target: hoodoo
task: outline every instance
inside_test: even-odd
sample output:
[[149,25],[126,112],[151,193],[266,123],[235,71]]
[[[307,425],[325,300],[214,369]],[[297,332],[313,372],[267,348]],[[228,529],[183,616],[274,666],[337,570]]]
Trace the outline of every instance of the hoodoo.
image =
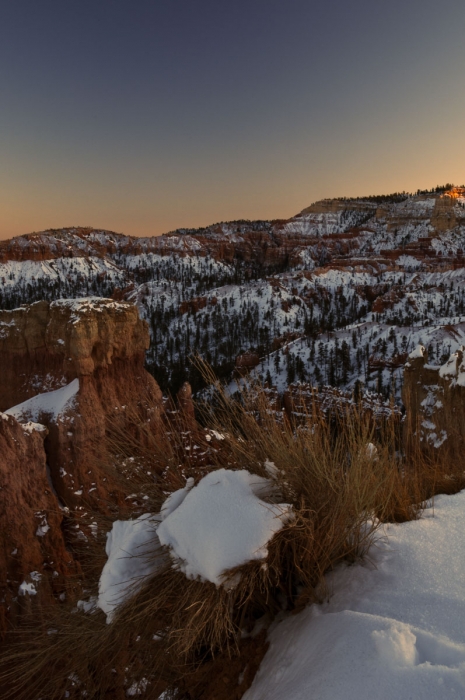
[[145,415],[156,432],[163,410],[162,395],[157,383],[144,369],[144,355],[149,343],[148,327],[132,304],[97,298],[71,301],[40,302],[11,311],[0,311],[0,448],[0,468],[2,492],[0,515],[0,585],[4,590],[8,579],[10,596],[4,595],[7,615],[12,597],[21,596],[22,584],[31,592],[38,590],[62,594],[64,574],[79,572],[79,567],[67,549],[62,529],[63,515],[90,505],[93,511],[104,513],[124,500],[118,484],[102,466],[108,458],[106,436],[110,424],[125,426],[128,415]]

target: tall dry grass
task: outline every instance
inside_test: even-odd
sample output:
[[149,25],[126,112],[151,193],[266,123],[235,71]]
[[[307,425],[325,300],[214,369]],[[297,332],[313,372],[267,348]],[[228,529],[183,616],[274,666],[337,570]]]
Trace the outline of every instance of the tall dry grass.
[[[275,500],[292,504],[295,517],[270,542],[266,562],[252,561],[227,573],[231,577],[239,575],[239,583],[231,588],[189,579],[171,567],[168,556],[158,574],[148,579],[119,609],[111,625],[107,625],[101,611],[90,614],[67,610],[53,611],[39,629],[26,625],[16,632],[17,643],[0,656],[0,678],[5,689],[2,697],[20,700],[53,700],[64,697],[123,698],[130,688],[145,698],[158,698],[162,689],[169,698],[200,698],[197,688],[203,667],[214,673],[216,660],[239,658],[245,640],[282,611],[298,611],[308,603],[321,601],[326,595],[325,574],[343,560],[351,562],[367,553],[382,522],[408,520],[419,516],[426,500],[446,485],[460,486],[459,472],[446,454],[426,452],[419,441],[409,441],[408,453],[402,452],[402,434],[398,421],[387,419],[379,425],[359,409],[323,416],[316,400],[297,423],[271,406],[266,392],[256,385],[242,386],[239,400],[232,400],[204,366],[205,377],[214,389],[208,400],[197,407],[204,428],[196,427],[176,413],[157,434],[135,414],[133,430],[116,423],[109,431],[108,446],[113,457],[106,467],[146,496],[143,510],[157,512],[169,493],[183,486],[188,475],[198,480],[206,473],[217,468],[244,469],[274,481]],[[96,587],[95,567],[88,566],[89,590]],[[96,542],[94,557],[102,555]]]

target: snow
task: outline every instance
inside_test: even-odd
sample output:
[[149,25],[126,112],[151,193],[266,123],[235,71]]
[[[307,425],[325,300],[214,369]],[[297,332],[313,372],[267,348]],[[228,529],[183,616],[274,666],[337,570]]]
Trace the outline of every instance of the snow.
[[[139,695],[143,695],[148,687],[149,681],[144,678],[138,682],[134,681],[131,686],[127,689],[126,694],[127,697],[133,697]],[[158,697],[162,698],[164,694]]]
[[76,604],[77,609],[85,613],[92,613],[98,608],[97,601],[97,596],[90,596],[89,600],[78,600]]
[[456,377],[458,372],[457,368],[458,354],[453,352],[446,363],[440,367],[439,372],[439,376],[442,378],[452,377]]
[[162,520],[165,520],[175,509],[179,507],[184,500],[188,493],[194,485],[194,479],[191,477],[187,479],[185,487],[182,488],[174,492],[165,500],[161,509],[160,515]]
[[42,433],[46,431],[48,431],[47,430],[46,426],[42,425],[42,424],[30,421],[28,422],[20,424],[23,430],[23,431],[29,434],[33,433],[34,431],[37,432]]
[[408,355],[409,359],[423,358],[425,354],[426,350],[424,346],[420,344],[416,346],[416,348]]
[[28,576],[32,579],[29,583],[25,580],[21,583],[18,589],[18,596],[24,596],[28,595],[33,596],[37,594],[36,584],[40,583],[43,575],[36,571],[32,571]]
[[99,594],[97,604],[107,615],[107,622],[111,622],[114,616],[115,608],[131,596],[147,577],[154,574],[163,564],[165,560],[161,551],[157,531],[160,520],[159,516],[154,516],[150,514],[144,514],[132,521],[114,521],[111,532],[107,534],[106,553],[108,558],[101,573],[99,584]]
[[166,516],[158,529],[158,536],[162,545],[168,546],[175,565],[189,578],[209,581],[218,586],[224,583],[224,572],[249,561],[265,559],[268,552],[267,545],[270,540],[292,517],[292,507],[287,504],[271,504],[265,502],[259,497],[271,489],[269,480],[256,476],[245,470],[234,471],[221,469],[207,474],[199,483],[185,494],[181,504]]
[[[132,305],[124,302],[117,302],[112,299],[93,296],[95,297],[86,297],[70,299],[59,299],[51,303],[51,308],[57,307],[70,309],[72,313],[77,313],[81,314],[90,311],[102,312],[104,310],[109,309],[117,311],[125,311],[132,308]],[[63,340],[59,340],[58,343],[63,343]]]
[[[68,291],[71,279],[79,291],[85,294],[89,283],[94,282],[104,275],[112,282],[122,285],[125,281],[125,273],[121,270],[111,261],[97,256],[79,257],[63,257],[44,261],[24,260],[19,261],[11,260],[0,264],[0,280],[4,294],[15,292],[19,289],[26,289],[28,285],[33,286],[38,283],[46,286],[47,290],[55,286],[60,286],[63,291]],[[19,243],[21,239],[17,238],[14,242]],[[46,246],[51,242],[48,238]]]
[[46,415],[52,420],[56,421],[59,416],[66,410],[72,407],[77,394],[79,390],[79,379],[74,379],[71,383],[57,390],[40,394],[32,398],[5,411],[6,414],[14,417],[20,422],[33,421],[31,422],[40,423],[41,416]]
[[421,261],[414,257],[410,255],[402,255],[397,258],[396,263],[399,267],[404,267],[408,269],[416,269],[421,268]]
[[255,679],[243,700],[305,700],[315,697],[319,700],[441,700],[445,698],[465,698],[465,541],[463,537],[465,526],[465,491],[453,496],[439,496],[419,521],[385,527],[385,537],[376,543],[364,564],[341,567],[328,577],[333,596],[324,604],[311,606],[299,615],[286,617],[275,625],[270,634],[270,647]]
[[270,478],[275,478],[278,476],[279,472],[278,468],[276,467],[275,463],[270,460],[266,459],[264,463],[264,467],[266,472]]
[[24,580],[20,585],[18,589],[18,593],[20,596],[31,595],[36,595],[37,591],[33,582],[28,583]]
[[38,537],[42,537],[46,535],[46,534],[50,529],[50,527],[47,521],[46,515],[42,513],[37,515],[41,518],[41,522],[39,525],[36,531],[36,536]]
[[442,378],[451,380],[451,386],[465,386],[465,360],[464,353],[465,349],[463,345],[459,347],[458,352],[452,353],[446,363],[439,368],[439,374]]

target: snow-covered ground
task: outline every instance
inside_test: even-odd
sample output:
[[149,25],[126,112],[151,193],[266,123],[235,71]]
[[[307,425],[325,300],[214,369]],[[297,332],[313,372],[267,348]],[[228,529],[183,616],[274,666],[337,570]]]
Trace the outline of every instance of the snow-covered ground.
[[[465,699],[465,490],[453,496],[440,496],[425,510],[421,519],[399,525],[389,524],[380,529],[378,538],[362,563],[340,566],[327,576],[328,598],[323,604],[310,606],[298,615],[281,614],[272,625],[269,635],[270,647],[244,700],[420,700]],[[266,543],[287,517],[286,506],[271,506],[262,502],[259,496],[270,483],[243,471],[220,470],[206,475],[195,488],[191,480],[166,500],[160,516],[145,515],[133,521],[116,521],[107,543],[108,561],[102,573],[98,605],[104,609],[110,623],[115,603],[121,602],[145,576],[154,574],[159,565],[169,563],[166,554],[153,558],[153,550],[158,550],[160,541],[169,547],[173,567],[182,570],[188,576],[221,584],[221,572],[237,564],[266,555]],[[77,607],[94,606],[90,601]],[[240,496],[245,486],[248,494]]]
[[453,496],[439,496],[419,521],[386,526],[384,535],[371,550],[369,559],[363,564],[341,567],[329,577],[328,583],[332,594],[326,604],[311,606],[299,615],[286,617],[275,624],[270,636],[271,644],[252,686],[244,696],[244,700],[397,700],[465,699],[465,510],[465,491]]
[[[262,360],[254,373],[282,392],[292,382],[326,385],[352,390],[356,386],[400,399],[403,355],[422,342],[427,348],[430,362],[440,363],[463,342],[465,315],[465,215],[462,196],[452,208],[435,193],[388,199],[380,204],[370,201],[323,203],[323,207],[313,207],[285,222],[248,221],[225,222],[201,229],[183,229],[161,237],[136,239],[107,231],[71,229],[48,231],[13,241],[18,258],[0,263],[0,307],[11,308],[40,299],[74,298],[89,295],[122,297],[137,304],[142,317],[149,323],[151,343],[146,362],[164,391],[175,391],[188,379],[196,390],[200,377],[189,361],[197,353],[207,360],[220,378],[230,381],[237,357],[249,351]],[[51,260],[23,260],[29,249],[37,253],[50,250]],[[436,224],[445,210],[451,214],[450,230]],[[0,337],[11,330],[0,320]]]

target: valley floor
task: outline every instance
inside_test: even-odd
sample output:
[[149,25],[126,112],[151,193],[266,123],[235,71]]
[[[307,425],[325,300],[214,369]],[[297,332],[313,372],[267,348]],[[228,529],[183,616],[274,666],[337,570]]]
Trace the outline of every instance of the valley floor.
[[385,527],[384,535],[371,550],[369,560],[363,564],[340,568],[329,577],[330,601],[321,606],[312,606],[297,616],[289,616],[276,623],[270,637],[271,644],[253,684],[243,700],[374,700],[434,700],[465,698],[465,520],[465,490],[453,496],[438,496],[420,520]]

